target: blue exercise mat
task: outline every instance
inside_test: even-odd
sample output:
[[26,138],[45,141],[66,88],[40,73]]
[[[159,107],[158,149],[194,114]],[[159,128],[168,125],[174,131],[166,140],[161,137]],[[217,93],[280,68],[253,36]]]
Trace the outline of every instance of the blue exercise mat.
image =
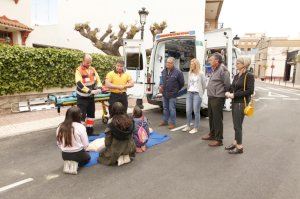
[[169,140],[170,138],[170,136],[165,134],[160,134],[154,131],[155,132],[153,132],[150,134],[148,142],[146,144],[147,148],[151,148],[152,146],[160,144]]
[[105,133],[101,133],[97,136],[89,136],[88,138],[89,142],[91,142],[95,140],[96,139],[105,137]]
[[[149,139],[146,145],[148,149],[154,146],[165,142],[169,140],[170,138],[170,136],[162,134],[160,134],[156,132],[152,132],[150,135]],[[90,161],[85,165],[83,166],[85,167],[89,167],[94,165],[98,163],[99,153],[97,152],[89,152],[89,153],[91,157]],[[96,139],[105,137],[105,135],[106,134],[102,133],[98,135],[100,136],[90,136],[89,138],[89,142],[90,142]]]

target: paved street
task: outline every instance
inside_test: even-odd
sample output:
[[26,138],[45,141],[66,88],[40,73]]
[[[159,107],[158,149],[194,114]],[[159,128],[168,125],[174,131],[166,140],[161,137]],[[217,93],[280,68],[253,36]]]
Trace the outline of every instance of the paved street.
[[[276,86],[258,82],[256,86],[256,108],[254,117],[245,119],[244,126],[244,155],[230,155],[225,151],[224,147],[214,148],[209,147],[206,141],[201,140],[201,136],[208,132],[208,118],[202,118],[200,132],[192,135],[178,131],[171,132],[165,128],[158,127],[162,111],[158,109],[147,111],[146,116],[150,119],[152,127],[159,132],[171,135],[171,140],[163,144],[153,147],[143,154],[138,154],[133,163],[119,167],[109,167],[101,165],[81,169],[77,176],[62,174],[63,163],[60,152],[55,145],[55,129],[0,139],[0,198],[115,198],[139,198],[232,198],[279,199],[283,198],[294,199],[300,198],[300,102],[300,90]],[[224,112],[224,145],[229,145],[234,136],[231,116],[231,112]],[[1,191],[3,187],[27,179],[28,182],[10,189]],[[178,113],[178,126],[185,125],[185,113]],[[104,126],[98,123],[99,131],[103,130]]]

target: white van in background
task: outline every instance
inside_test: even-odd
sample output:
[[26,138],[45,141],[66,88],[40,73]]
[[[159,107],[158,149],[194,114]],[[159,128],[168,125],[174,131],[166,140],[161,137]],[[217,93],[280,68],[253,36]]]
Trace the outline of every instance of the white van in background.
[[[233,47],[232,42],[232,31],[229,29],[219,29],[215,31],[205,33],[204,37],[194,31],[178,32],[173,32],[165,34],[158,34],[155,39],[150,59],[149,65],[147,67],[146,53],[142,40],[124,40],[124,46],[125,66],[127,71],[131,74],[135,82],[135,86],[127,91],[129,95],[134,98],[141,98],[146,95],[149,103],[162,106],[162,96],[159,92],[159,84],[162,70],[164,69],[167,58],[171,56],[175,58],[175,67],[181,70],[183,73],[185,81],[187,83],[188,72],[191,59],[197,58],[203,66],[203,71],[206,75],[208,81],[211,69],[207,61],[208,57],[215,52],[219,52],[223,55],[224,63],[227,66],[232,78],[236,72],[235,67],[235,63],[239,50]],[[177,102],[177,108],[185,110],[186,104],[186,84],[185,84],[185,88],[180,91]],[[203,98],[201,108],[201,115],[207,116],[207,95],[205,91]],[[230,100],[226,100],[224,108],[230,111]]]

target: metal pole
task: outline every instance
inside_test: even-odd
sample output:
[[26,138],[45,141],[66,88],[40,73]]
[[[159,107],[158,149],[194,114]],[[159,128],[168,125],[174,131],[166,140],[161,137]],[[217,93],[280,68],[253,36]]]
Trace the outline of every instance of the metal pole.
[[142,25],[141,30],[141,38],[143,41],[144,35],[144,25]]
[[272,66],[271,73],[271,83],[273,80],[273,68]]
[[[143,103],[143,99],[136,99],[136,105],[142,109],[144,108]],[[141,38],[143,41],[144,35],[144,23],[141,23]]]
[[295,81],[296,69],[296,65],[294,65],[293,74],[293,78],[292,83],[293,81],[293,86],[294,88]]

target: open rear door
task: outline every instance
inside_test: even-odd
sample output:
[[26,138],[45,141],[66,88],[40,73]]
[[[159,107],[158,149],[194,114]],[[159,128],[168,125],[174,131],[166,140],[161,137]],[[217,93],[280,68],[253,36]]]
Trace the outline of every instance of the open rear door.
[[[230,73],[230,78],[232,81],[235,66],[233,62],[232,61],[232,32],[230,28],[225,28],[227,29],[219,29],[214,31],[208,32],[205,33],[205,66],[204,68],[206,76],[208,81],[210,76],[212,72],[212,70],[208,62],[208,59],[213,53],[218,52],[223,56],[224,63]],[[202,107],[205,107],[204,108],[208,106],[208,101],[207,94],[205,91],[202,101]],[[227,99],[225,102],[224,108],[227,110],[231,110],[231,100]]]
[[132,98],[142,99],[144,97],[145,93],[145,86],[147,67],[146,53],[145,49],[143,45],[143,41],[141,40],[128,39],[124,39],[124,43],[123,47],[124,51],[125,63],[126,72],[130,73],[130,74],[133,79],[134,83],[134,87],[130,88],[127,90],[127,94]]

